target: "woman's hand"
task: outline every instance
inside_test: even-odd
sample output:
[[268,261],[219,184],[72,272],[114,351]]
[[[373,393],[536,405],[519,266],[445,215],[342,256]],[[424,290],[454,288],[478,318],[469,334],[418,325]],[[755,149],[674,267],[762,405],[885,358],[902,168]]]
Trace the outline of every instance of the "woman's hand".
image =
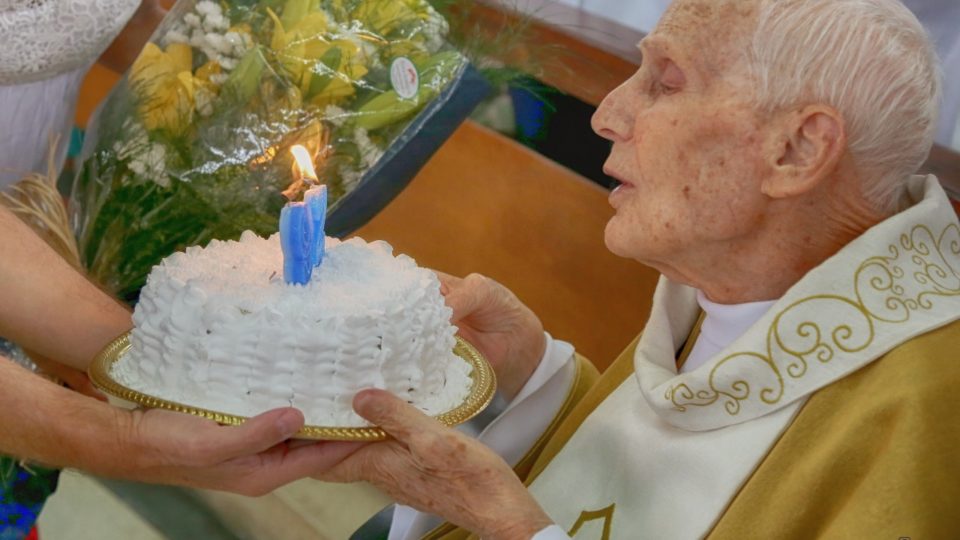
[[91,397],[100,401],[107,401],[107,399],[102,393],[97,390],[89,379],[86,373],[70,366],[49,359],[31,351],[28,351],[28,355],[32,361],[36,364],[40,374],[49,376],[63,382],[68,388],[86,396]]
[[168,6],[174,3],[157,0],[143,0],[137,10],[120,33],[99,58],[97,62],[118,73],[122,73],[127,70],[141,51],[153,32],[166,15]]
[[304,417],[297,409],[286,408],[267,412],[250,419],[240,426],[221,426],[212,421],[185,414],[155,409],[122,413],[121,434],[128,461],[117,465],[119,470],[107,470],[107,474],[153,483],[172,484],[228,491],[250,496],[260,496],[293,481],[330,468],[361,447],[362,443],[287,441],[304,425]]
[[452,322],[460,329],[460,335],[476,347],[490,363],[496,373],[498,385],[505,398],[510,401],[521,390],[537,367],[544,354],[546,345],[543,326],[538,317],[509,290],[495,281],[479,274],[471,274],[462,279],[438,272],[446,302],[453,310]]
[[393,439],[365,446],[328,471],[315,476],[318,480],[338,482],[368,481],[401,503],[440,516],[489,540],[510,539],[527,540],[552,523],[508,465],[492,451],[477,441],[442,425],[405,402],[382,390],[366,390],[356,396],[353,403],[358,414],[385,430]]

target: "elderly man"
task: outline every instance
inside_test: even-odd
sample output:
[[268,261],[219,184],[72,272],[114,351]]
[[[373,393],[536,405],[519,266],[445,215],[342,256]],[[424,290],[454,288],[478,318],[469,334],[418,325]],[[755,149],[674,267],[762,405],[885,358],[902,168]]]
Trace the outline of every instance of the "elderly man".
[[[955,0],[902,0],[905,5],[913,11],[929,33],[939,54],[944,71],[944,96],[936,139],[940,144],[960,150],[960,3]],[[670,4],[670,0],[646,0],[638,2],[624,2],[620,0],[556,0],[644,32],[650,31]],[[541,2],[533,1],[527,7],[534,14],[543,15],[549,19],[549,10],[543,10]]]
[[[916,18],[897,0],[677,0],[641,46],[644,62],[637,74],[609,95],[595,115],[595,130],[614,143],[606,171],[623,183],[609,198],[616,211],[604,236],[611,251],[649,264],[663,273],[645,332],[584,396],[591,371],[565,347],[545,337],[535,316],[504,289],[486,278],[446,279],[447,297],[461,331],[491,359],[511,405],[479,442],[445,429],[393,397],[374,389],[357,394],[355,408],[395,437],[361,449],[321,477],[337,481],[370,480],[403,503],[450,520],[428,538],[465,538],[469,531],[484,538],[796,538],[818,536],[849,538],[957,538],[956,501],[960,500],[959,428],[954,418],[960,407],[960,225],[936,179],[911,176],[925,159],[934,137],[940,86],[934,52]],[[392,539],[422,535],[425,514],[395,522]],[[504,443],[510,437],[526,441],[524,449]],[[480,442],[492,442],[504,460]]]

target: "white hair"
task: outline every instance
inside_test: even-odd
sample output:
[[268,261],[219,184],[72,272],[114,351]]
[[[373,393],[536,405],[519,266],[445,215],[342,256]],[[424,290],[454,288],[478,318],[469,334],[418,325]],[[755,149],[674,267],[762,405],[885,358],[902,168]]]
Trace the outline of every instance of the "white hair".
[[941,91],[941,74],[935,51],[926,33],[914,15],[897,0],[767,0],[760,11],[757,26],[747,57],[748,66],[757,84],[756,98],[759,109],[771,112],[801,105],[820,103],[835,108],[844,118],[849,151],[864,180],[862,191],[865,197],[881,210],[895,209],[905,188],[905,180],[917,171],[929,154],[935,134]]

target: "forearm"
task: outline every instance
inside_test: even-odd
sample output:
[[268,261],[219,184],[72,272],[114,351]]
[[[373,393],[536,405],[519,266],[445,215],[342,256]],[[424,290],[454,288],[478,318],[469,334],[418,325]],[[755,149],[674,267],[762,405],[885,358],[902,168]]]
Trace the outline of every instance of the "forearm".
[[123,73],[133,62],[157,26],[162,20],[166,13],[158,0],[144,0],[138,9],[124,28],[98,60],[100,64],[118,73]]
[[129,310],[95,286],[74,269],[7,209],[0,207],[0,298],[4,299],[0,312],[0,336],[16,342],[23,347],[65,364],[84,370],[95,355],[112,339],[126,331],[132,325]]
[[131,452],[126,451],[129,413],[60,387],[0,357],[0,410],[5,411],[0,416],[0,453],[50,466],[79,468],[90,472],[113,476],[125,476],[124,471],[133,469]]
[[[534,373],[517,395],[481,433],[469,433],[463,428],[469,424],[461,426],[463,432],[476,438],[494,451],[513,467],[530,468],[522,463],[531,451],[560,411],[570,391],[577,370],[573,347],[565,342],[555,340],[547,333],[545,354]],[[430,530],[441,524],[443,520],[436,516],[427,516],[408,506],[398,505],[394,512],[391,527],[394,537],[408,540],[421,537]]]

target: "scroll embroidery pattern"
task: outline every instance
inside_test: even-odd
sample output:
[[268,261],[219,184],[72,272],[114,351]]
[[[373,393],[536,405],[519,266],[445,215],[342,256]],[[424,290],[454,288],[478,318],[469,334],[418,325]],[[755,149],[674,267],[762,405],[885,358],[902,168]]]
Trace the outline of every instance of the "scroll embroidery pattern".
[[615,504],[611,504],[610,506],[596,511],[583,511],[573,527],[568,533],[571,538],[575,537],[584,525],[594,521],[603,520],[603,527],[600,540],[609,540],[611,532],[613,517],[615,510]]
[[[730,354],[718,362],[710,372],[707,388],[694,389],[684,383],[674,385],[667,389],[665,397],[677,411],[686,412],[689,407],[706,407],[721,403],[728,415],[738,415],[743,402],[754,397],[769,406],[778,403],[784,395],[786,378],[801,379],[816,367],[828,364],[840,353],[856,353],[867,349],[877,338],[877,323],[900,324],[907,323],[916,312],[931,310],[936,297],[960,296],[960,227],[952,223],[938,236],[926,226],[918,225],[887,248],[889,255],[875,256],[864,261],[854,272],[852,294],[848,296],[832,294],[813,295],[797,301],[786,307],[774,317],[766,337],[766,350],[762,352],[747,351]],[[764,368],[751,370],[751,381],[743,379],[733,367],[750,364]]]

